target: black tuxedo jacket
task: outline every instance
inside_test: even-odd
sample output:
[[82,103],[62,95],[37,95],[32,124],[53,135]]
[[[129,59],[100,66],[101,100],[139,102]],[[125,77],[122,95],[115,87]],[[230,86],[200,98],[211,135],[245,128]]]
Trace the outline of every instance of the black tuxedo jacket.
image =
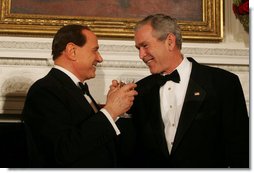
[[134,104],[130,112],[133,114],[134,132],[135,130],[137,138],[134,155],[130,160],[134,160],[134,167],[189,167],[200,168],[204,167],[208,168],[217,167],[249,167],[249,120],[242,88],[239,80],[237,76],[222,69],[205,66],[197,63],[192,58],[188,58],[193,64],[189,83],[175,137],[171,154],[168,153],[164,132],[164,127],[161,116],[160,108],[159,87],[156,83],[156,75],[151,75],[137,82],[137,90],[139,94],[135,99]]
[[116,133],[109,121],[102,112],[95,113],[83,95],[82,92],[67,75],[60,71],[53,68],[45,77],[35,82],[31,87],[27,95],[23,112],[24,121],[27,131],[28,147],[31,165],[31,167],[81,167],[85,168],[112,167],[116,167],[116,160],[115,145]]

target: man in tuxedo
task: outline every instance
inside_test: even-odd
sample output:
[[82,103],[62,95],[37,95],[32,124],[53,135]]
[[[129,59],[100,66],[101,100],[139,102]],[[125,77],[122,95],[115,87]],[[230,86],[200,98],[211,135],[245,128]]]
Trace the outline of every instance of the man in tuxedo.
[[105,107],[101,109],[90,95],[87,84],[83,82],[95,77],[96,65],[104,60],[98,51],[99,47],[97,38],[93,32],[86,26],[78,25],[68,25],[59,29],[54,38],[52,46],[52,53],[54,62],[54,66],[45,77],[35,82],[31,87],[27,95],[23,111],[23,118],[27,133],[29,155],[31,167],[58,167],[73,167],[94,168],[117,167],[117,156],[115,143],[117,136],[121,133],[115,123],[118,116],[129,110],[133,103],[134,97],[137,93],[134,89],[137,84],[127,84],[122,87],[110,87],[107,97]]
[[249,120],[244,96],[238,76],[230,72],[217,68],[202,65],[198,63],[192,58],[187,58],[181,53],[182,41],[181,32],[176,20],[167,15],[159,14],[149,16],[138,22],[135,31],[135,41],[136,47],[139,51],[140,58],[149,68],[152,74],[137,82],[137,90],[139,94],[135,98],[134,103],[130,111],[137,137],[135,154],[133,158],[129,159],[134,161],[134,167],[158,167],[181,168],[205,168],[240,167],[249,168]]

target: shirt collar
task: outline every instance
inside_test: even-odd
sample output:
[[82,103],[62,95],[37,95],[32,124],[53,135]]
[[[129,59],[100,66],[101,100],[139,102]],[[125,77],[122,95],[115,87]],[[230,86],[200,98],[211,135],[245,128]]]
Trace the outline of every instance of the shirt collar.
[[[192,66],[190,60],[189,62],[187,58],[183,56],[183,58],[182,62],[172,71],[176,70],[178,71],[180,78],[180,84],[183,80],[184,79],[190,75],[191,67]],[[162,74],[163,76],[167,74]]]
[[60,66],[56,65],[54,65],[54,68],[60,70],[61,71],[70,77],[74,83],[78,86],[80,86],[78,84],[80,81],[75,75],[66,69]]
[[181,79],[184,75],[185,77],[186,72],[190,71],[189,70],[190,63],[185,56],[184,58],[183,56],[183,60],[182,61],[177,68],[176,68],[179,74],[180,78]]

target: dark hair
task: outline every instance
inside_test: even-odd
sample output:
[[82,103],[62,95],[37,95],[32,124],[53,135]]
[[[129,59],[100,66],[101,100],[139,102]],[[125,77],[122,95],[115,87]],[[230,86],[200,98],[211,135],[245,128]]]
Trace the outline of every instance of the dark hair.
[[71,42],[79,46],[83,46],[86,42],[86,36],[82,34],[83,29],[90,30],[88,26],[78,25],[74,25],[74,24],[72,25],[68,25],[64,26],[58,30],[54,37],[52,45],[52,52],[53,60],[57,59],[62,53],[63,50],[65,50],[67,44]]
[[182,37],[180,28],[178,24],[177,23],[176,19],[173,18],[167,15],[161,14],[153,14],[155,15],[150,15],[145,18],[137,23],[135,30],[136,31],[142,27],[143,26],[149,23],[151,25],[155,32],[153,32],[153,36],[157,38],[162,41],[166,39],[169,33],[171,33],[175,35],[176,39],[176,44],[179,49],[183,48],[182,47]]

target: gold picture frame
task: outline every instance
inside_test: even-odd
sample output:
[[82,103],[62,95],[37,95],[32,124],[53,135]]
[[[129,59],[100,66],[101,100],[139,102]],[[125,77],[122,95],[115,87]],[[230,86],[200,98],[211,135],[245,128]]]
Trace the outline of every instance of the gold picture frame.
[[[81,24],[88,25],[99,37],[118,38],[133,38],[133,29],[137,21],[142,18],[128,18],[120,17],[122,18],[108,17],[74,16],[55,15],[35,14],[12,13],[11,8],[12,0],[1,0],[0,34],[3,35],[15,35],[38,36],[52,36],[61,26],[69,24]],[[184,40],[214,41],[221,41],[223,37],[223,0],[201,0],[201,20],[196,21],[192,20],[180,20],[178,21],[181,28]],[[187,9],[180,9],[181,11],[185,11]]]

